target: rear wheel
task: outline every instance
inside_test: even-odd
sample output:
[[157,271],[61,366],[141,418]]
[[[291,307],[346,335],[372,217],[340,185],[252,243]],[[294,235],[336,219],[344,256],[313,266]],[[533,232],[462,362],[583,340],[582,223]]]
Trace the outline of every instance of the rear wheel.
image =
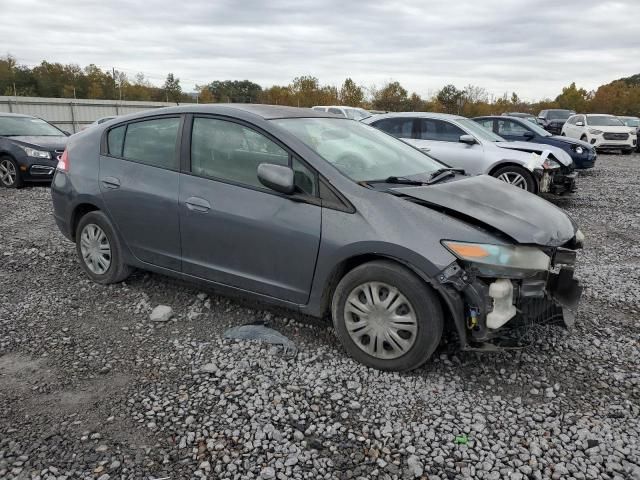
[[443,326],[443,316],[437,294],[410,270],[389,261],[374,261],[357,267],[345,275],[336,288],[332,302],[332,316],[337,336],[350,356],[368,366],[382,370],[403,371],[415,369],[428,360],[440,342]]
[[116,283],[124,280],[131,274],[131,268],[124,264],[121,245],[108,218],[101,211],[91,211],[81,218],[76,229],[76,250],[82,266],[89,277],[97,283],[106,284]]
[[515,166],[508,166],[497,169],[492,175],[499,180],[530,192],[535,193],[536,189],[535,181],[530,172],[523,168]]
[[8,156],[0,156],[0,184],[8,188],[20,188],[23,186],[23,182],[20,171],[17,164],[14,159]]

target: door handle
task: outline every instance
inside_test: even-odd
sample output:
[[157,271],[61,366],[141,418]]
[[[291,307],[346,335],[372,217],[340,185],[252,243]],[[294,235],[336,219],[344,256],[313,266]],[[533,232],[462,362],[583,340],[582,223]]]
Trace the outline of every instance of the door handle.
[[105,177],[102,179],[102,183],[106,188],[113,189],[117,189],[119,188],[121,184],[119,179],[115,177]]
[[201,198],[197,197],[189,197],[185,203],[188,209],[192,211],[200,212],[205,213],[207,212],[212,208],[209,202]]

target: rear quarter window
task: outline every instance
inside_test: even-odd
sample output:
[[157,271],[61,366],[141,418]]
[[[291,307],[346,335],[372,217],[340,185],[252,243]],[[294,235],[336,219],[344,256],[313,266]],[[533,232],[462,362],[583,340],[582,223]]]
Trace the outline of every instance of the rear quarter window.
[[126,125],[121,126],[116,128],[111,129],[108,133],[107,139],[108,151],[109,154],[114,156],[121,157],[124,140]]

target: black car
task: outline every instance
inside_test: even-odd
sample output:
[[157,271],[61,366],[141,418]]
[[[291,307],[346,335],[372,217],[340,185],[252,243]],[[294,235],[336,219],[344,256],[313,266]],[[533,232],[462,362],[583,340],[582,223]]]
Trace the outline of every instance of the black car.
[[575,111],[563,109],[547,109],[540,112],[538,116],[538,123],[547,131],[555,135],[560,135],[564,124],[568,118],[576,113]]
[[583,141],[562,136],[553,135],[539,126],[523,118],[502,116],[482,116],[473,119],[489,130],[510,141],[523,141],[551,145],[562,149],[570,155],[577,169],[586,169],[594,167],[596,161],[597,155],[595,148],[587,143]]
[[19,188],[26,182],[51,182],[58,162],[61,158],[65,148],[68,134],[47,122],[41,119],[25,115],[5,113],[0,113],[0,185],[10,188]]

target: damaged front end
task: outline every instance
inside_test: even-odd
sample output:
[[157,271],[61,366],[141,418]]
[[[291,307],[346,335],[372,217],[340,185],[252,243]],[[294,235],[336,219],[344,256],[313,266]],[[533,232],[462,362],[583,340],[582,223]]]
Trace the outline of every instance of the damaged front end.
[[566,328],[572,326],[574,321],[574,311],[581,296],[582,288],[573,275],[577,249],[582,247],[582,235],[579,230],[575,237],[563,247],[547,247],[512,245],[489,245],[460,242],[442,241],[443,245],[459,259],[441,272],[437,278],[447,293],[447,302],[455,317],[456,325],[464,350],[494,350],[509,347],[521,347],[525,336],[513,333],[525,333],[526,329],[559,324]]
[[547,193],[555,195],[562,195],[574,193],[577,189],[576,181],[577,177],[577,173],[572,162],[566,165],[551,152],[546,150],[539,155],[532,153],[532,158],[526,166],[533,174],[537,181],[539,193]]

